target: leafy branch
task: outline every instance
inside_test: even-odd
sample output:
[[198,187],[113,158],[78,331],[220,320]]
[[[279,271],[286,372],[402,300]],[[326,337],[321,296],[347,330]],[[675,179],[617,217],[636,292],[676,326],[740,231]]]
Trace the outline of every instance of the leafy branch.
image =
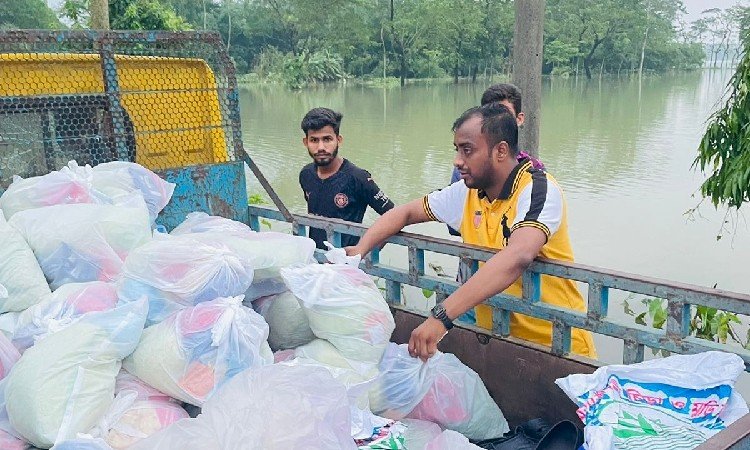
[[[735,313],[729,312],[706,306],[696,306],[691,309],[690,329],[689,334],[701,339],[726,344],[729,339],[739,344],[744,348],[750,350],[750,328],[743,339],[735,327],[742,324],[741,320]],[[636,324],[644,326],[650,326],[657,329],[663,329],[668,317],[667,300],[659,298],[644,298],[639,301],[645,307],[645,311],[637,312],[631,307],[631,302],[636,299],[631,295],[623,301],[623,309],[626,314],[634,318]],[[660,353],[659,349],[652,349],[654,354]],[[668,352],[661,350],[662,355],[666,356]]]

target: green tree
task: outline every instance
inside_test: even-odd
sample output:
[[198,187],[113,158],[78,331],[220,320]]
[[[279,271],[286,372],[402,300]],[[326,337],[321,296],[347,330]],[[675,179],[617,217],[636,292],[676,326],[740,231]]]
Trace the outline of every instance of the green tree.
[[[171,31],[188,30],[192,28],[187,21],[175,13],[169,4],[163,3],[158,0],[109,0],[110,28],[116,30],[166,30]],[[75,27],[88,27],[88,12],[89,4],[88,0],[65,0],[61,14],[74,22]]]
[[433,13],[439,17],[434,31],[438,40],[435,44],[440,47],[450,65],[455,84],[464,69],[469,68],[463,72],[476,73],[479,59],[483,56],[481,42],[487,38],[487,34],[485,18],[486,11],[481,3],[471,0],[443,0],[436,3]]
[[28,0],[24,1],[12,0],[0,0],[0,29],[7,29],[19,28],[26,29],[43,29],[60,28],[61,24],[55,14],[46,4],[43,0]]
[[694,167],[699,167],[701,171],[710,173],[701,186],[703,196],[709,198],[716,207],[723,204],[733,208],[740,208],[742,204],[750,200],[750,125],[750,63],[750,32],[743,35],[744,54],[729,84],[729,96],[725,105],[712,118],[699,147],[698,155],[694,162]]
[[686,10],[681,0],[643,0],[643,4],[645,15],[645,20],[643,23],[643,36],[640,55],[639,75],[642,76],[647,45],[650,41],[654,41],[660,34],[664,35],[661,41],[669,42],[671,37],[675,35],[674,23],[676,23],[677,18],[680,13],[685,14]]
[[187,30],[191,28],[190,26],[182,17],[178,16],[172,8],[156,0],[109,0],[109,7],[111,29],[138,30],[167,30],[172,31]]

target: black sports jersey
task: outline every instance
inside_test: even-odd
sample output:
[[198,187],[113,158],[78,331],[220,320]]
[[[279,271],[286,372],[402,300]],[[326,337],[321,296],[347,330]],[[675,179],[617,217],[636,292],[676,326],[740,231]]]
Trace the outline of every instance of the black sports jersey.
[[[377,213],[382,214],[394,207],[393,203],[377,185],[369,173],[345,159],[340,168],[334,175],[322,180],[318,175],[316,166],[311,162],[300,171],[299,180],[308,208],[308,213],[333,218],[337,218],[353,222],[361,223],[368,205],[372,207]],[[310,228],[309,237],[315,241],[318,248],[325,249],[323,241],[327,240],[326,231],[321,229]],[[341,243],[343,247],[357,244],[359,237],[354,236],[342,235]]]

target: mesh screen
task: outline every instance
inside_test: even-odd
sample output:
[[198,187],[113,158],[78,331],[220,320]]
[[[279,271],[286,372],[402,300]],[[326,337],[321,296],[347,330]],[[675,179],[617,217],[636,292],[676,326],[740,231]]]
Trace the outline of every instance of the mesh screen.
[[236,84],[234,68],[217,33],[198,32],[162,33],[67,31],[0,31],[0,189],[8,186],[14,174],[24,177],[39,175],[60,168],[70,160],[92,165],[116,159],[134,161],[154,170],[236,160],[241,149]]

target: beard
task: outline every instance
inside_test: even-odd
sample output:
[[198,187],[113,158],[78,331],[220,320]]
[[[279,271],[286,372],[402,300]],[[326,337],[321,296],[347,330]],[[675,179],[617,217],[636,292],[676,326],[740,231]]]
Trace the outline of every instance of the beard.
[[465,186],[471,189],[484,189],[492,185],[494,175],[490,171],[486,170],[480,173],[470,173],[468,177],[464,179]]
[[316,154],[309,154],[313,160],[315,166],[320,167],[324,167],[330,165],[337,157],[339,149],[337,145],[332,153],[326,155],[322,159]]

